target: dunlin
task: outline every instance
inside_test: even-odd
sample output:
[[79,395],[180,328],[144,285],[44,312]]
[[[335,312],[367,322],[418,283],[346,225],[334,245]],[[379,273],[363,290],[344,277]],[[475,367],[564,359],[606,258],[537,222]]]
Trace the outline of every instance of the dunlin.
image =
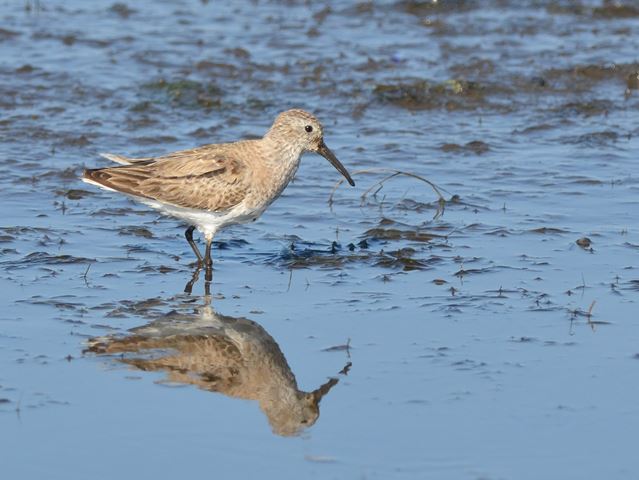
[[[131,158],[110,154],[102,154],[106,158],[124,165],[114,167],[84,170],[83,180],[105,189],[126,194],[166,214],[183,220],[190,225],[185,232],[186,238],[198,259],[198,265],[212,266],[211,251],[212,240],[219,229],[229,225],[255,221],[281,193],[293,177],[298,168],[302,154],[309,151],[321,154],[354,186],[354,182],[348,172],[324,142],[322,125],[313,115],[303,110],[294,109],[280,113],[263,138],[223,144],[212,144],[151,158]],[[203,258],[193,239],[193,231],[197,228],[206,239],[206,252]]]
[[[218,392],[231,397],[257,401],[276,435],[297,435],[304,429],[313,425],[319,417],[320,400],[338,383],[338,379],[333,377],[313,391],[308,392],[300,389],[282,351],[271,335],[258,323],[245,318],[232,317],[219,314],[208,304],[193,313],[178,309],[146,325],[134,328],[129,336],[109,336],[90,339],[88,351],[100,354],[117,355],[118,361],[147,372],[165,372],[170,383],[194,385],[206,391]],[[350,366],[349,362],[340,373],[346,374]],[[206,303],[211,297],[205,297]]]

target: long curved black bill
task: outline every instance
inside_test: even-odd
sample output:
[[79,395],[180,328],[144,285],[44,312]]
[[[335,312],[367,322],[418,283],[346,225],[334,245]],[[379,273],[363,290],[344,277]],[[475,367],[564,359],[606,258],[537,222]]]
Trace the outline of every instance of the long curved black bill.
[[346,169],[336,157],[330,149],[325,145],[324,140],[319,144],[317,152],[329,161],[346,179],[351,186],[355,186],[355,183]]

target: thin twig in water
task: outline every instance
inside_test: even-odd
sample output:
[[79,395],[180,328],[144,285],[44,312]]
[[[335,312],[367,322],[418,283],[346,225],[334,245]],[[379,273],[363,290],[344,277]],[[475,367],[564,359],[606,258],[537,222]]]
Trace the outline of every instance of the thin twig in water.
[[15,410],[18,420],[21,421],[21,402],[22,404],[23,393],[21,393],[20,397],[17,402]]
[[[389,173],[386,177],[375,183],[364,192],[361,196],[362,205],[366,201],[367,197],[373,192],[371,196],[375,197],[383,187],[386,182],[398,176],[405,176],[419,180],[429,185],[438,196],[438,206],[437,211],[433,219],[436,219],[443,215],[446,201],[442,193],[442,189],[429,180],[423,177],[413,173],[404,171],[382,168],[376,168],[372,169],[365,169],[352,172],[353,175],[376,173]],[[340,178],[336,183],[328,199],[329,206],[332,208],[335,193],[339,187],[345,180]]]
[[87,275],[92,264],[93,263],[89,263],[82,277],[84,279],[86,286],[88,286],[88,282]]
[[592,315],[592,311],[596,303],[596,300],[593,300],[588,310],[587,315],[586,313],[588,323],[593,331],[594,333],[595,327],[595,323],[591,321]]
[[289,292],[291,287],[293,273],[293,269],[291,266],[290,270],[288,282],[287,289],[286,291]]

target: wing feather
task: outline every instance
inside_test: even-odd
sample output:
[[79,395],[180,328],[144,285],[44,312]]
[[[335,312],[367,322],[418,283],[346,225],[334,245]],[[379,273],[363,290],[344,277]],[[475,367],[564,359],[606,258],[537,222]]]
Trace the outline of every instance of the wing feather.
[[204,209],[211,211],[222,211],[227,210],[240,203],[246,196],[250,188],[248,177],[250,173],[246,163],[233,154],[233,149],[225,148],[225,145],[211,145],[195,149],[182,151],[151,159],[141,159],[128,165],[97,169],[84,170],[84,179],[109,189],[138,197],[147,198],[182,207]]
[[132,158],[117,154],[105,153],[99,153],[100,156],[104,158],[123,165],[143,165],[153,163],[156,158],[150,157]]

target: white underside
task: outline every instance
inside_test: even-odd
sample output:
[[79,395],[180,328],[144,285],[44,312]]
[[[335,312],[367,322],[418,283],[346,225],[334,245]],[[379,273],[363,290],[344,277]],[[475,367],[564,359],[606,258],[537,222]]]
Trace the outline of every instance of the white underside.
[[149,199],[137,197],[132,197],[137,200],[151,207],[160,211],[166,215],[181,219],[190,224],[195,226],[206,238],[212,238],[218,229],[233,224],[248,223],[258,218],[262,213],[262,211],[251,210],[247,209],[241,204],[229,210],[222,212],[217,212],[188,208],[165,204]]
[[[166,215],[184,220],[187,223],[193,225],[207,238],[213,238],[218,229],[233,224],[247,223],[256,219],[263,213],[264,209],[253,210],[245,208],[241,203],[229,210],[222,212],[216,212],[198,209],[188,208],[167,204],[155,200],[128,194],[126,195],[157,210]],[[83,178],[83,181],[109,191],[117,191],[89,179]]]

